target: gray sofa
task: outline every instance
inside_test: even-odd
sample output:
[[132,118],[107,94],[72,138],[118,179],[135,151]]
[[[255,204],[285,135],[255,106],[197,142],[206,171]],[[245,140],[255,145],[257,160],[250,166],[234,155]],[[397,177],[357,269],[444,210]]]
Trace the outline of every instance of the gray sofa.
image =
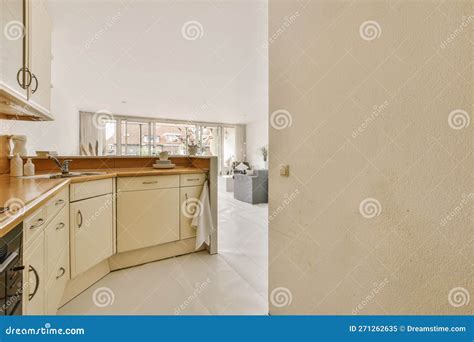
[[252,204],[264,203],[268,203],[268,170],[254,170],[254,174],[250,175],[234,174],[234,198],[241,201]]

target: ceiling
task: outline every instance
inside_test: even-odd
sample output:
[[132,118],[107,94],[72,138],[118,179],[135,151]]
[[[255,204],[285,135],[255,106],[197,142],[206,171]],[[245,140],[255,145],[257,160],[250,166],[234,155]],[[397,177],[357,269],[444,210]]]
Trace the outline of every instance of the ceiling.
[[[267,35],[267,5],[265,0],[195,1],[159,1],[49,0],[48,4],[53,23],[53,89],[60,89],[61,93],[76,109],[88,111],[107,110],[117,114],[231,123],[244,123],[251,122],[267,114],[268,100],[268,66],[267,51],[264,47]],[[187,22],[190,30],[182,32]]]

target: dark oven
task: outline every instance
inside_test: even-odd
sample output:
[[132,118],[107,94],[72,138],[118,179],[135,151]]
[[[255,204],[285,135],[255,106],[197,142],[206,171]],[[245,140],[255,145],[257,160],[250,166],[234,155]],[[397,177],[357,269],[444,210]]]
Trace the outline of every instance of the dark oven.
[[0,315],[22,315],[23,274],[22,255],[22,239],[23,225],[19,224],[12,230],[3,237],[0,238]]

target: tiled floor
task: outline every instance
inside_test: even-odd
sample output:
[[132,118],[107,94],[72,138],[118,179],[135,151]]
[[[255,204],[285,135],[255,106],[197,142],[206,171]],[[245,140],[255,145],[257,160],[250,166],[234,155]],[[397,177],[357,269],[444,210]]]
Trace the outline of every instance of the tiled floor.
[[58,314],[67,315],[101,315],[113,314],[122,315],[126,314],[147,315],[173,314],[192,315],[231,315],[235,314],[264,315],[268,313],[267,296],[267,232],[267,205],[251,205],[234,200],[231,193],[219,192],[219,254],[213,255],[203,252],[177,257],[111,273],[105,277],[60,309]]

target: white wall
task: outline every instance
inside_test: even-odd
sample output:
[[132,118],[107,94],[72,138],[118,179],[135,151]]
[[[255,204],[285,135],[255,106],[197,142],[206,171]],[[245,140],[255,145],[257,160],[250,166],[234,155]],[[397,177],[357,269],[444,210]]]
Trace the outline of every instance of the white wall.
[[[51,123],[20,123],[15,125],[13,133],[28,134],[28,145],[30,153],[38,149],[55,149],[61,154],[78,154],[78,110],[90,111],[107,110],[116,114],[243,124],[255,119],[256,115],[266,116],[267,78],[267,51],[265,44],[267,33],[267,0],[253,1],[223,0],[219,1],[146,1],[142,2],[112,1],[69,1],[49,0],[48,4],[53,23],[53,76],[52,112],[57,120]],[[200,23],[202,36],[195,40],[184,39],[183,28],[190,21]]]
[[268,146],[268,123],[266,115],[261,115],[262,117],[255,121],[251,122],[246,125],[247,151],[247,158],[254,169],[260,169],[267,168],[263,160],[263,157],[259,149],[264,146]]

